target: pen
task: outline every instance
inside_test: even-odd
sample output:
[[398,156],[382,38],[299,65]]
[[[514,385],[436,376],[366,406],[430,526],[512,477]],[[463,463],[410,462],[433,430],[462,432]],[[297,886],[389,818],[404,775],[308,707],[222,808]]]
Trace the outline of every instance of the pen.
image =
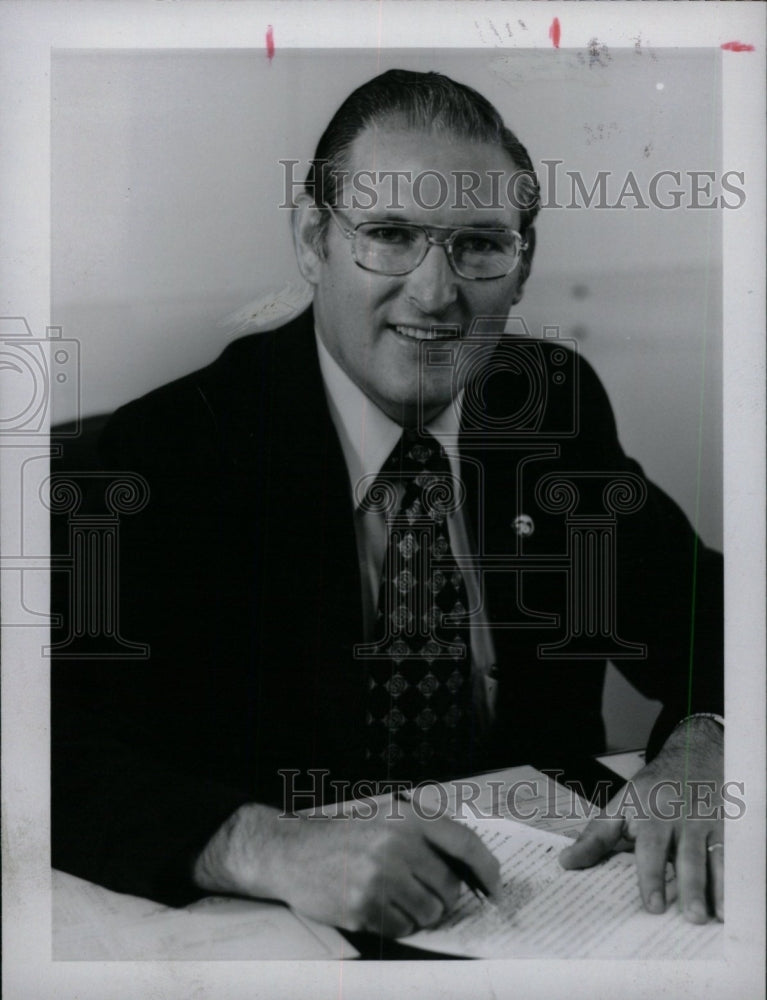
[[460,880],[465,883],[474,896],[482,903],[489,903],[495,905],[486,886],[481,881],[470,867],[462,860],[446,853],[435,845],[430,844],[430,846]]
[[[481,903],[489,903],[495,907],[498,906],[491,897],[491,893],[468,864],[461,859],[449,854],[430,841],[429,846],[444,862],[448,867],[468,888]],[[412,799],[410,793],[404,789],[398,789],[395,793],[395,797],[400,801],[411,803]]]

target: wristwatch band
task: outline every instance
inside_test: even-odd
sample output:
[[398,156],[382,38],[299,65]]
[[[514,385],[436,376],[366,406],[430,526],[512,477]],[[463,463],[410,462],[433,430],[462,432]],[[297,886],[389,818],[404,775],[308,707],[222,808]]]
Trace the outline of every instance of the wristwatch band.
[[697,713],[694,713],[681,719],[674,728],[676,728],[693,719],[700,718],[706,718],[716,722],[724,729],[725,725],[725,720],[723,716],[715,713],[701,712]]

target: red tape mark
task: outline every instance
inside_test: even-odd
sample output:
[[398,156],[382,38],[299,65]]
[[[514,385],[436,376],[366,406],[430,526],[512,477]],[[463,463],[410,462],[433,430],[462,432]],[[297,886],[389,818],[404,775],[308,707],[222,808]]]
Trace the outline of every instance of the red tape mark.
[[721,48],[728,51],[737,52],[754,51],[754,45],[744,43],[737,41],[722,43]]
[[555,17],[553,20],[549,29],[549,36],[555,48],[559,48],[560,43],[561,29],[559,19]]
[[274,34],[272,25],[269,25],[267,29],[265,38],[266,44],[266,51],[268,58],[271,62],[275,52]]

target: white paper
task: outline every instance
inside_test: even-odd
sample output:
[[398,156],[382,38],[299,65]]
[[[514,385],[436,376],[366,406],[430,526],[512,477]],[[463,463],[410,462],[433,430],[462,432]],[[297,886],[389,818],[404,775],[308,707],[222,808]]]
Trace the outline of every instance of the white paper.
[[114,960],[187,959],[194,960],[335,959],[356,957],[358,953],[336,930],[316,923],[279,904],[210,896],[183,909],[173,909],[146,899],[117,893],[62,872],[53,871],[53,956],[55,960]]
[[497,907],[464,889],[454,910],[438,928],[419,932],[402,941],[419,947],[447,953],[492,958],[510,957],[668,959],[722,958],[725,928],[716,922],[696,926],[684,920],[675,905],[675,883],[670,866],[667,881],[668,910],[662,916],[645,913],[640,900],[632,856],[619,853],[593,869],[566,872],[558,863],[558,852],[571,841],[563,836],[505,819],[484,819],[469,822],[500,861],[505,894]]
[[609,753],[595,758],[598,762],[623,778],[627,780],[633,777],[645,764],[645,750],[630,750],[629,751]]

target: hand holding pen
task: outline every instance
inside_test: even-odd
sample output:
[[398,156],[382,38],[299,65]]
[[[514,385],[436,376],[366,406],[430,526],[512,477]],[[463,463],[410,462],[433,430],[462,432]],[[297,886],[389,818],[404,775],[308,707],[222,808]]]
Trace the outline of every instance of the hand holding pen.
[[453,908],[464,884],[487,899],[501,892],[499,862],[472,829],[445,816],[427,819],[409,803],[391,802],[387,808],[370,808],[366,814],[283,818],[277,809],[255,803],[242,806],[230,821],[214,835],[196,861],[193,874],[197,885],[204,890],[281,900],[307,916],[350,931],[364,931],[387,937],[403,937],[423,928],[436,926]]
[[[462,855],[450,852],[444,849],[439,840],[430,840],[429,845],[431,849],[443,862],[458,880],[466,885],[475,897],[481,902],[490,904],[497,908],[500,899],[501,889],[500,876],[495,877],[490,881],[485,881],[479,871],[466,859]],[[395,796],[399,801],[410,803],[412,798],[406,790],[399,790]]]

